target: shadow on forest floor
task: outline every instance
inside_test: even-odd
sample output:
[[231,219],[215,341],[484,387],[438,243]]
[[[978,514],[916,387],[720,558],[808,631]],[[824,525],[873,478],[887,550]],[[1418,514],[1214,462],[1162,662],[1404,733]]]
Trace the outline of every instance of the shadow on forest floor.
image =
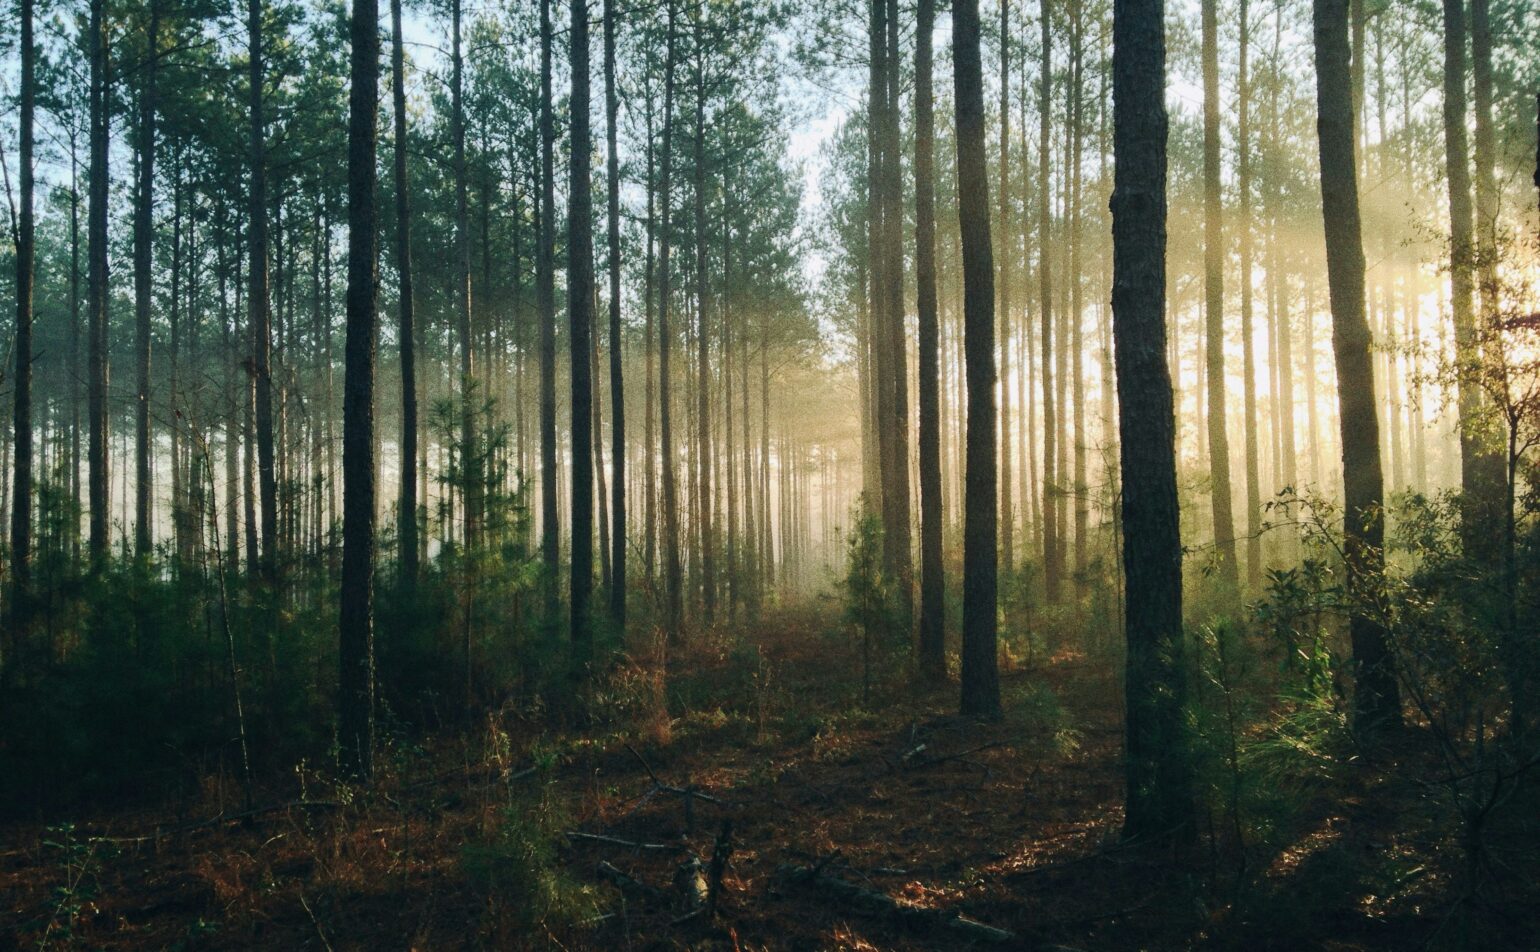
[[[1450,928],[1449,839],[1417,791],[1397,788],[1367,766],[1305,807],[1280,848],[1239,850],[1208,835],[1182,856],[1118,842],[1122,794],[1119,689],[1109,665],[1062,654],[1037,671],[1004,673],[1005,719],[987,725],[953,716],[955,687],[915,692],[892,672],[870,705],[860,706],[860,659],[852,644],[802,614],[769,619],[739,641],[712,638],[672,660],[667,713],[646,710],[646,688],[633,683],[603,700],[618,714],[588,736],[555,731],[529,716],[495,715],[476,734],[392,747],[375,788],[356,792],[304,770],[266,794],[284,807],[200,823],[148,812],[90,817],[70,827],[15,827],[0,837],[0,949],[44,947],[226,949],[263,948],[922,949],[964,947],[993,937],[1009,948],[1267,948],[1402,949],[1428,945],[1488,947],[1466,918]],[[715,918],[685,914],[674,884],[682,859],[696,855],[708,868],[726,819],[733,843]],[[210,782],[203,816],[220,816],[217,784]],[[531,833],[523,817],[532,812],[544,823]]]

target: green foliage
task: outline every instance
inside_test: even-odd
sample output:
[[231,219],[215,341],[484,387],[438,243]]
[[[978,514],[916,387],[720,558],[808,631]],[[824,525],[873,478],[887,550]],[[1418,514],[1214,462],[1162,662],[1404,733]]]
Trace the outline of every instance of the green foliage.
[[538,930],[548,934],[565,931],[595,914],[597,907],[596,895],[568,872],[558,855],[562,832],[567,828],[567,817],[548,785],[541,785],[535,794],[512,794],[490,839],[466,847],[461,853],[461,867],[484,902],[484,925],[494,946],[505,947],[527,940]]
[[895,582],[885,570],[883,530],[879,516],[872,508],[869,498],[863,494],[852,515],[850,532],[846,541],[846,570],[842,582],[844,622],[859,636],[862,661],[862,704],[869,702],[875,667],[888,658],[892,649],[907,646],[903,638],[907,633],[899,622],[901,610],[898,600],[900,593]]
[[45,851],[60,870],[60,880],[54,889],[55,904],[49,920],[43,927],[38,946],[40,950],[57,946],[74,947],[76,943],[76,924],[90,909],[92,903],[100,894],[101,886],[97,876],[102,864],[115,856],[116,851],[111,843],[96,837],[82,837],[78,835],[74,824],[66,822],[48,827],[43,844]]

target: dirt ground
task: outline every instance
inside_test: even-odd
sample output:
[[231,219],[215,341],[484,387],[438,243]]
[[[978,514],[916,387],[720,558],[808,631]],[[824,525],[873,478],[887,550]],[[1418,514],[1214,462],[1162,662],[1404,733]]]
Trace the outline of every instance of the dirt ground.
[[[670,659],[667,713],[643,668],[598,701],[608,720],[584,732],[552,730],[547,719],[504,711],[475,731],[389,746],[375,787],[354,791],[304,767],[267,784],[250,816],[228,783],[209,782],[192,808],[110,814],[0,831],[0,949],[417,949],[504,948],[647,949],[1248,948],[1396,949],[1469,942],[1453,936],[1446,843],[1418,819],[1418,802],[1366,766],[1306,809],[1282,847],[1241,846],[1213,816],[1194,847],[1176,853],[1120,842],[1122,788],[1119,690],[1112,664],[1071,653],[1002,675],[1007,716],[987,725],[955,716],[955,686],[919,693],[892,671],[863,706],[861,655],[854,644],[809,619],[786,616],[737,639],[719,638]],[[719,838],[730,822],[730,855],[722,865],[714,917],[691,909],[675,881],[680,866],[698,857],[708,890]],[[1381,872],[1389,855],[1414,872],[1398,879]]]

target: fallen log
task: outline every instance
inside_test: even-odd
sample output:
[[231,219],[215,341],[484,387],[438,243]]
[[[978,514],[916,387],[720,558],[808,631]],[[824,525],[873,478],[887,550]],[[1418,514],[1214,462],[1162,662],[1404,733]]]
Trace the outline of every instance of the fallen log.
[[816,887],[821,895],[834,897],[864,913],[889,919],[911,928],[940,928],[971,941],[998,943],[1014,941],[1014,934],[962,915],[954,909],[934,909],[903,902],[883,892],[866,888],[824,872],[824,862],[812,867],[784,865],[777,869],[776,878],[784,882]]

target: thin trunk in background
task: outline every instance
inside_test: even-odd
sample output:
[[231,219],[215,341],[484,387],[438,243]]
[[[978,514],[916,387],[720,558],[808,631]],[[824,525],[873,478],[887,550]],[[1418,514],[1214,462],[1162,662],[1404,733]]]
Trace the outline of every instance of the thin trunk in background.
[[20,208],[15,232],[16,300],[13,401],[14,451],[10,537],[10,586],[8,630],[11,638],[9,662],[14,656],[25,629],[30,601],[33,476],[32,386],[33,293],[35,273],[34,154],[37,50],[34,41],[34,0],[20,0],[19,198]]
[[626,563],[627,547],[625,425],[622,356],[620,225],[619,199],[620,173],[618,154],[618,98],[616,85],[615,38],[615,0],[605,0],[603,26],[607,161],[607,234],[609,293],[609,366],[612,414],[611,493],[611,583],[609,591],[609,612],[611,620],[623,638],[626,613]]
[[550,0],[540,0],[540,174],[539,231],[536,263],[537,305],[540,323],[540,387],[541,521],[545,623],[554,629],[559,619],[560,560],[555,381],[556,367],[554,264],[554,180],[553,165],[554,131],[552,87],[552,32]]
[[569,29],[571,82],[569,142],[570,146],[567,248],[567,300],[569,323],[571,401],[571,530],[570,630],[574,674],[584,678],[591,652],[590,601],[593,583],[594,476],[593,441],[593,380],[591,371],[592,325],[594,302],[590,112],[589,27],[585,0],[571,0]]
[[935,253],[933,67],[934,0],[917,0],[914,107],[915,121],[916,280],[918,323],[918,435],[921,554],[920,606],[918,632],[919,669],[926,679],[937,683],[946,677],[944,610],[943,517],[941,476],[939,335]]
[[1223,233],[1221,186],[1217,0],[1202,0],[1202,69],[1204,92],[1203,125],[1204,225],[1204,304],[1206,359],[1207,431],[1214,541],[1217,550],[1219,593],[1226,610],[1234,607],[1239,588],[1236,544],[1233,519],[1226,403],[1228,395],[1224,356],[1223,274],[1226,251]]
[[158,59],[160,12],[158,1],[150,0],[145,39],[145,57],[140,94],[136,149],[137,177],[135,188],[133,239],[136,381],[135,426],[135,467],[136,479],[134,552],[137,559],[148,559],[152,545],[151,503],[152,487],[150,419],[151,324],[152,296],[154,178],[156,143]]
[[111,107],[105,0],[90,0],[90,154],[87,239],[88,247],[88,443],[89,553],[93,574],[105,568],[109,545],[109,424],[106,405],[109,367],[107,348],[108,322],[108,293],[109,111]]
[[420,555],[417,484],[418,407],[415,362],[415,302],[410,233],[411,222],[407,160],[407,122],[402,25],[402,0],[391,0],[392,36],[392,73],[396,238],[399,322],[398,329],[401,372],[401,474],[398,507],[399,555],[399,579],[404,589],[410,590],[417,581]]

